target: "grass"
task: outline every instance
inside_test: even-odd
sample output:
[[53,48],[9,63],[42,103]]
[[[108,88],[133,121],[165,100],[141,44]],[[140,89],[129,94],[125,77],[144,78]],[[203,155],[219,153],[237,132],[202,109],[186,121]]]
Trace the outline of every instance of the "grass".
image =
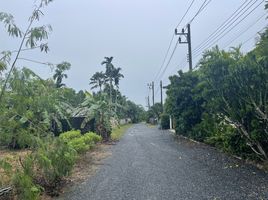
[[147,123],[147,127],[150,128],[154,128],[158,125],[155,125]]
[[[5,149],[7,150],[0,150],[0,160],[4,161],[8,163],[12,166],[12,171],[16,172],[15,171],[16,169],[20,169],[22,167],[19,161],[19,158],[24,159],[27,155],[31,153],[31,151],[29,150],[16,150],[18,151],[13,150],[9,150]],[[3,187],[9,186],[11,183],[11,174],[8,173],[4,171],[4,170],[1,166],[0,168],[0,188]]]
[[111,137],[112,140],[116,140],[115,141],[120,139],[126,131],[126,130],[132,126],[132,124],[128,124],[121,126],[117,128],[115,128],[112,130]]

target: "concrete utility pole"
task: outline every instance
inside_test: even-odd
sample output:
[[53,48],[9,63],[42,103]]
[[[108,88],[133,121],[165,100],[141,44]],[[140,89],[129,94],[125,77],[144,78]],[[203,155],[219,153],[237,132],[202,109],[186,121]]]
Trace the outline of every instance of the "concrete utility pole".
[[149,95],[151,90],[152,88],[152,104],[153,106],[155,101],[154,100],[154,82],[150,83],[146,85],[149,87]]
[[187,24],[187,30],[186,34],[184,29],[183,28],[181,34],[180,32],[179,34],[177,29],[175,29],[175,35],[182,35],[186,37],[186,41],[182,41],[180,36],[179,39],[179,43],[182,44],[188,44],[188,58],[189,66],[189,70],[192,71],[192,57],[191,42],[191,33],[190,24]]
[[160,83],[160,87],[161,101],[162,111],[163,113],[163,94],[162,91],[163,93],[162,89],[163,91],[162,81],[161,79]]
[[154,106],[154,102],[155,102],[154,99],[154,82],[152,82],[152,100],[153,102],[152,102]]
[[[147,85],[149,89],[148,102],[148,106],[150,110],[150,100],[151,90],[153,87],[152,88],[152,83],[148,83]],[[154,105],[154,100],[152,97],[153,103]]]

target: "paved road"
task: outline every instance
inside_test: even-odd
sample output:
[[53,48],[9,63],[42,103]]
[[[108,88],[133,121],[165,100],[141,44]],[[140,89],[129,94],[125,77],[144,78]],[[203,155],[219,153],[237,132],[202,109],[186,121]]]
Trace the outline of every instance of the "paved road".
[[239,161],[229,157],[212,148],[205,145],[192,143],[182,139],[176,142],[171,134],[167,131],[161,131],[154,128],[150,128],[142,124],[138,124],[129,129],[126,134],[118,144],[112,147],[112,156],[105,160],[103,165],[98,171],[96,175],[80,185],[75,187],[61,198],[67,200],[181,200],[209,200],[264,199],[268,199],[268,175],[252,166],[243,164]]

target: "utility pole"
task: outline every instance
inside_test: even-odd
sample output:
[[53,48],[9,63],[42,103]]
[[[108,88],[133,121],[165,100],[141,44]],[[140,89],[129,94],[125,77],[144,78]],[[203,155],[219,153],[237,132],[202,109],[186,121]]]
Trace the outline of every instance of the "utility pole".
[[150,99],[149,95],[147,99],[148,101],[148,109],[150,109]]
[[152,104],[153,106],[155,101],[154,100],[154,82],[150,83],[146,85],[149,87],[149,95],[151,90],[152,88]]
[[187,24],[187,31],[186,33],[184,29],[183,28],[181,34],[180,32],[179,34],[177,29],[175,29],[175,35],[182,35],[186,37],[186,41],[182,41],[180,36],[179,39],[179,43],[182,44],[188,44],[188,58],[189,66],[189,70],[192,71],[192,56],[191,41],[191,33],[190,24]]
[[162,79],[160,82],[160,86],[161,100],[162,111],[163,113],[163,92],[162,94],[163,90],[162,92],[163,88],[162,83]]
[[154,80],[152,83],[152,99],[153,103],[152,101],[153,105],[154,105],[155,100],[154,102]]
[[[148,107],[150,110],[150,99],[151,89],[153,89],[152,84],[153,83],[148,83],[147,85],[149,89],[148,102]],[[152,99],[153,101],[153,105],[154,103],[154,97]]]

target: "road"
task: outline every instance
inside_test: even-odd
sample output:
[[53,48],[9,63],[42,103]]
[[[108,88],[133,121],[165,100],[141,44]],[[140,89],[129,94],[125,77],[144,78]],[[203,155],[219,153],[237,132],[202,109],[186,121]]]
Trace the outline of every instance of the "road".
[[63,195],[60,199],[71,200],[204,200],[209,200],[268,199],[268,175],[254,167],[246,164],[223,153],[207,145],[194,143],[184,139],[180,139],[176,142],[170,132],[148,127],[143,124],[138,124],[131,127],[119,143],[111,148],[112,156],[104,160],[102,165],[96,174],[84,183],[74,187],[68,192]]

